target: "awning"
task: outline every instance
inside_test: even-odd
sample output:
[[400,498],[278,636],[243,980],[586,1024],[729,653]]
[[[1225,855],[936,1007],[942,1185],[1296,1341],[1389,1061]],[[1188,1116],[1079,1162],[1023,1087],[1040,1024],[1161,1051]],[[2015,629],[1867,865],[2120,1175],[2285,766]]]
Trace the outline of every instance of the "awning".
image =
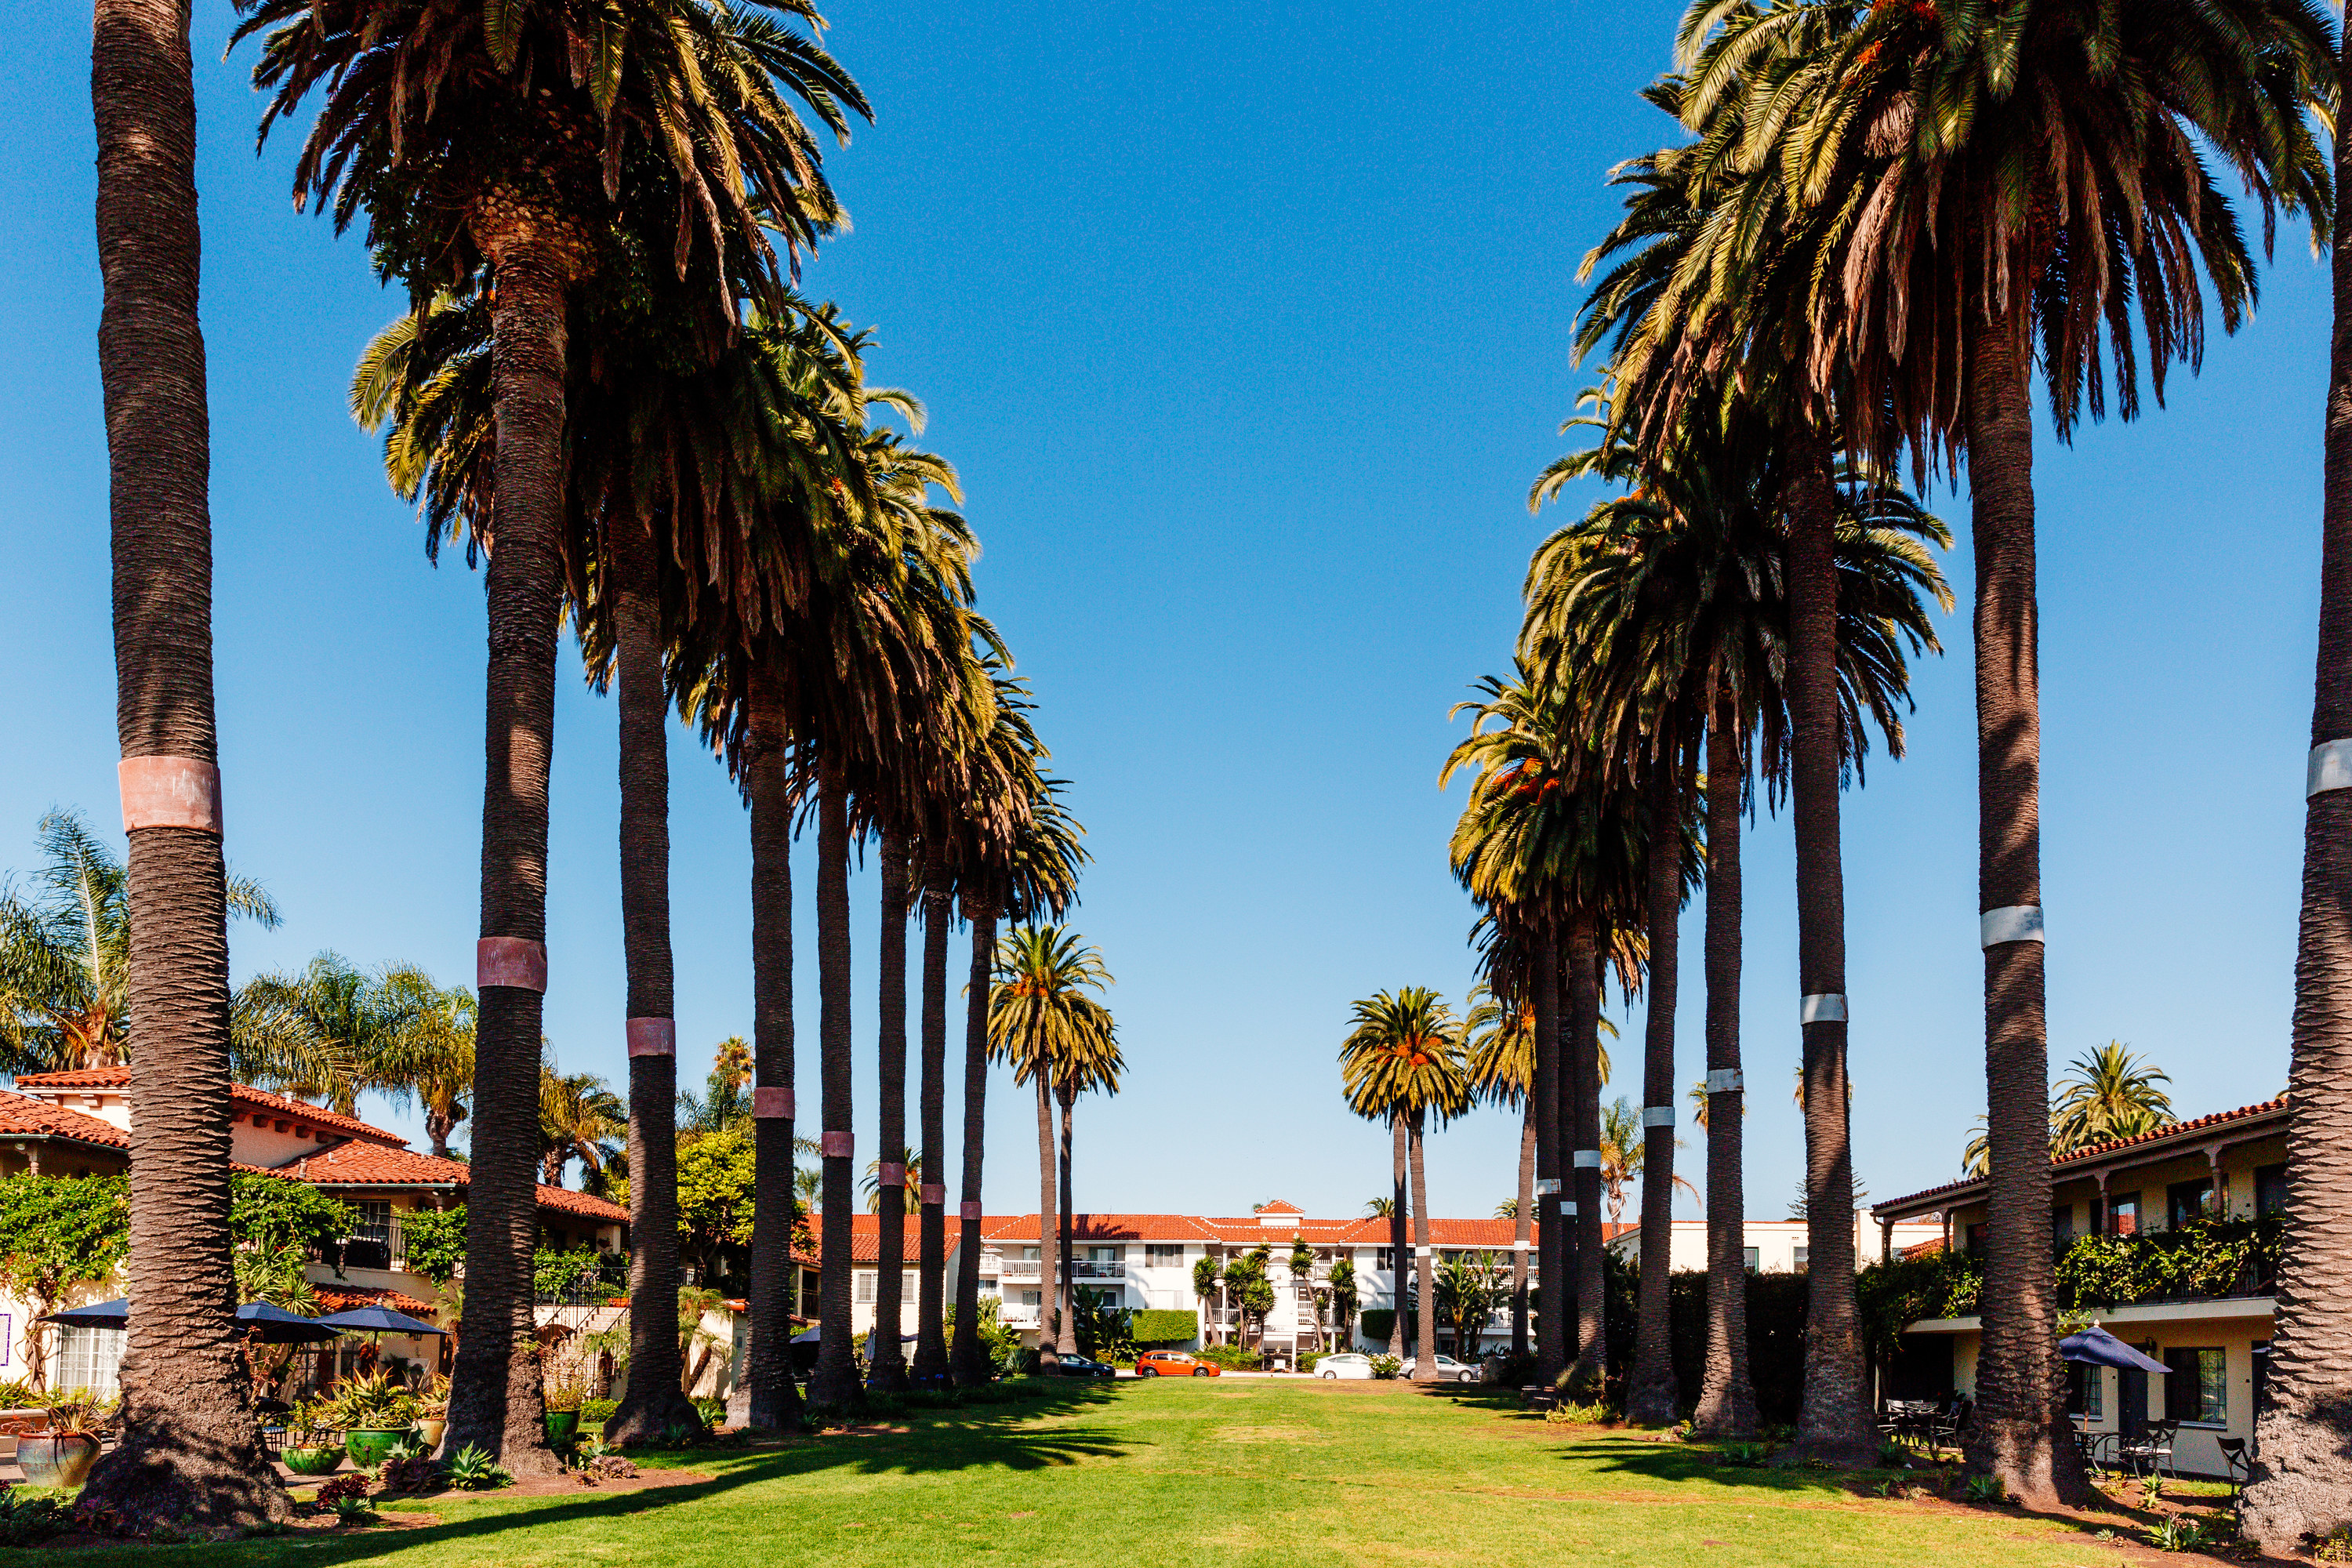
[[2084,1331],[2060,1340],[2061,1358],[2088,1364],[2138,1370],[2161,1374],[2169,1373],[2170,1368],[2134,1349],[2096,1324]]

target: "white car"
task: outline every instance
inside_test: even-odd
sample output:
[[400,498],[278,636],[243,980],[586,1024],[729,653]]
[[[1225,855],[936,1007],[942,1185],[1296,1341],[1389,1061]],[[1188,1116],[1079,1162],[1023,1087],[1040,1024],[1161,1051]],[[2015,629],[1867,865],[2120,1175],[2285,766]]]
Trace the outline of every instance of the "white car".
[[1343,1352],[1322,1356],[1316,1363],[1314,1376],[1332,1380],[1369,1380],[1374,1376],[1370,1356],[1357,1352]]
[[[1482,1368],[1459,1363],[1449,1356],[1440,1353],[1434,1359],[1439,1381],[1453,1381],[1465,1384],[1479,1383],[1485,1379]],[[1405,1359],[1400,1375],[1407,1381],[1413,1380],[1418,1357]]]

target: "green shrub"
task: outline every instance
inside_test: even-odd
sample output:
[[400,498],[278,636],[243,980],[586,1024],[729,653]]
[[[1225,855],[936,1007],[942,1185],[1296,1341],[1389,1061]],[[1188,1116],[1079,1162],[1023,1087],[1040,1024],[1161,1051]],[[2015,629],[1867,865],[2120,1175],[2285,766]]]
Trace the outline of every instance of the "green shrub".
[[1308,1352],[1299,1355],[1297,1359],[1297,1370],[1303,1373],[1312,1373],[1316,1366],[1327,1352]]
[[1150,1347],[1183,1344],[1198,1338],[1200,1334],[1199,1314],[1192,1310],[1142,1309],[1131,1313],[1130,1334],[1135,1344]]
[[1401,1375],[1402,1368],[1402,1359],[1393,1355],[1379,1354],[1371,1357],[1370,1363],[1374,1378],[1380,1380],[1393,1380]]
[[0,1546],[16,1547],[36,1545],[67,1528],[70,1519],[69,1507],[61,1498],[47,1495],[27,1495],[23,1488],[0,1489]]
[[601,1425],[610,1421],[617,1410],[618,1401],[611,1399],[588,1398],[582,1401],[579,1407],[581,1422],[584,1425]]
[[1260,1352],[1241,1345],[1216,1345],[1205,1348],[1198,1352],[1201,1359],[1226,1370],[1258,1370],[1264,1363]]

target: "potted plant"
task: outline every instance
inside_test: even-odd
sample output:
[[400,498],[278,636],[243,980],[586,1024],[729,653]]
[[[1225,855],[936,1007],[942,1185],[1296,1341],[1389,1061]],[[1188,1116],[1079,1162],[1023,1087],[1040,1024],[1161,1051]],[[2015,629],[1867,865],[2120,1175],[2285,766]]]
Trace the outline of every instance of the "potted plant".
[[41,1429],[18,1436],[16,1461],[29,1485],[71,1489],[81,1486],[100,1453],[98,1433],[104,1416],[110,1413],[110,1402],[87,1390],[75,1390],[46,1395],[39,1403]]
[[446,1427],[449,1383],[446,1374],[436,1376],[420,1400],[416,1425],[422,1447],[429,1454],[438,1448]]
[[585,1383],[575,1374],[562,1373],[548,1378],[543,1384],[545,1430],[550,1446],[560,1449],[571,1446],[575,1439],[581,1417],[581,1405],[586,1395]]
[[414,1436],[421,1403],[402,1383],[382,1371],[348,1377],[338,1386],[331,1403],[336,1425],[341,1428],[345,1446],[353,1463],[367,1468],[380,1464],[399,1443]]
[[344,1447],[337,1442],[331,1417],[319,1402],[302,1401],[289,1413],[286,1421],[287,1443],[279,1457],[289,1469],[300,1476],[325,1476],[340,1468],[346,1456]]

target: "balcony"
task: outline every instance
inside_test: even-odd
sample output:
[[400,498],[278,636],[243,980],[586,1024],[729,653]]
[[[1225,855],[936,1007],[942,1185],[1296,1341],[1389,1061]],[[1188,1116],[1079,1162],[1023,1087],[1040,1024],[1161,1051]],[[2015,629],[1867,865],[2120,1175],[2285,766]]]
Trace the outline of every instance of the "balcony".
[[[1129,1267],[1123,1261],[1080,1258],[1074,1262],[1073,1279],[1079,1283],[1094,1281],[1125,1282]],[[997,1265],[998,1278],[1003,1281],[1017,1283],[1039,1281],[1043,1274],[1040,1259],[1003,1258]],[[984,1263],[983,1273],[988,1272]]]
[[1000,1321],[1004,1326],[1017,1330],[1034,1329],[1040,1327],[1041,1307],[1034,1304],[1005,1303],[1000,1306],[999,1314]]

